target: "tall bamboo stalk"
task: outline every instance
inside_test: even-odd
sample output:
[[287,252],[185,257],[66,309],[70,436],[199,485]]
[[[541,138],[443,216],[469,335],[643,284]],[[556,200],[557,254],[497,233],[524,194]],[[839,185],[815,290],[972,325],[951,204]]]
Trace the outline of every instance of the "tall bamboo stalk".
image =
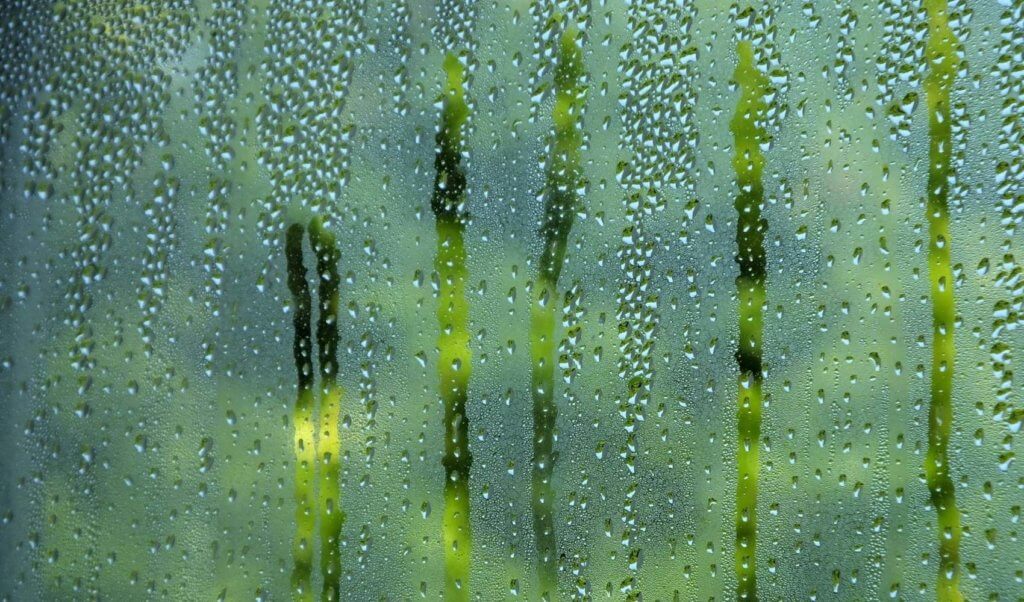
[[735,567],[737,578],[737,598],[744,600],[757,600],[756,570],[757,504],[762,407],[762,380],[763,307],[766,299],[766,258],[764,239],[768,225],[761,215],[764,192],[762,179],[764,162],[761,146],[767,139],[763,124],[766,115],[769,80],[756,66],[753,45],[748,41],[740,41],[737,47],[738,61],[734,77],[740,89],[740,98],[730,127],[735,139],[734,170],[739,191],[734,204],[737,214],[736,242],[739,271],[736,281],[738,299],[739,339],[736,355],[739,371],[737,418],[738,422]]
[[555,70],[554,134],[545,187],[546,204],[543,224],[540,231],[544,247],[539,263],[531,310],[530,342],[533,367],[531,385],[533,403],[534,447],[532,470],[532,504],[534,533],[538,555],[538,579],[541,596],[549,599],[557,595],[557,542],[553,517],[555,492],[552,481],[555,458],[554,445],[557,407],[554,401],[558,299],[558,282],[564,260],[568,237],[580,202],[579,191],[582,179],[580,163],[582,140],[580,126],[583,98],[583,74],[582,51],[577,42],[578,32],[575,26],[569,25],[565,29],[559,41]]
[[928,444],[925,471],[931,502],[938,514],[939,542],[939,558],[937,599],[944,602],[964,600],[959,588],[959,545],[962,533],[960,516],[955,497],[955,488],[950,471],[948,450],[953,418],[953,372],[955,355],[954,338],[955,307],[950,246],[949,184],[953,169],[951,164],[952,138],[950,100],[959,60],[957,53],[958,42],[950,24],[946,0],[925,0],[924,4],[928,15],[928,38],[926,53],[930,71],[924,83],[929,119],[929,164],[927,198],[927,216],[929,227],[929,272],[933,318],[933,332]]
[[295,469],[296,528],[293,545],[293,558],[294,566],[291,577],[292,594],[295,600],[312,601],[312,573],[314,536],[316,516],[313,507],[316,453],[314,437],[313,410],[312,334],[311,329],[311,299],[303,257],[302,243],[304,228],[299,224],[293,224],[286,232],[286,255],[289,287],[295,307],[293,321],[294,332],[293,345],[293,355],[297,373],[298,391],[293,413]]
[[468,315],[469,311],[465,290],[468,275],[464,242],[465,218],[464,211],[466,180],[461,164],[462,134],[469,112],[464,95],[464,68],[455,54],[447,54],[444,64],[446,79],[440,130],[437,135],[436,176],[431,206],[434,214],[437,237],[435,265],[441,283],[437,308],[439,361],[439,389],[444,408],[445,442],[443,465],[445,470],[443,532],[446,577],[445,600],[469,600],[469,578],[472,539],[470,517],[469,482],[472,457],[469,449],[467,405],[469,380],[472,372]]
[[311,246],[316,254],[319,285],[319,311],[316,334],[321,382],[319,412],[318,451],[320,459],[319,502],[321,544],[321,571],[324,581],[320,600],[333,602],[339,599],[341,578],[340,537],[345,518],[340,503],[340,465],[341,445],[338,430],[340,426],[340,402],[343,392],[337,381],[338,368],[337,353],[338,342],[339,278],[337,266],[340,256],[334,235],[324,227],[321,217],[312,219],[309,228]]

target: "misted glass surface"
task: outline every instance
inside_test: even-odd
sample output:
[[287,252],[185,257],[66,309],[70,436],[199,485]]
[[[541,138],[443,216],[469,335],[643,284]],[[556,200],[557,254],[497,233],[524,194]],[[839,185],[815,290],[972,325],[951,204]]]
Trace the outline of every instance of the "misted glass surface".
[[5,0],[0,15],[0,600],[509,600],[1024,600],[1024,473],[1015,455],[1024,413],[1019,363],[1024,357],[1024,3],[1019,0],[809,0],[742,2],[703,0]]

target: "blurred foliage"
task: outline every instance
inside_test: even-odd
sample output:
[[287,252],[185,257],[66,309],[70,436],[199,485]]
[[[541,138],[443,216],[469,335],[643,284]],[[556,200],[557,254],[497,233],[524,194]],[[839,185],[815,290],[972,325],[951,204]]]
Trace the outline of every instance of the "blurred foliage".
[[[0,600],[283,599],[290,590],[295,515],[293,311],[284,246],[287,225],[318,217],[337,240],[340,420],[341,598],[398,600],[443,597],[444,407],[439,389],[437,233],[431,207],[446,55],[464,60],[469,118],[464,132],[466,297],[472,376],[468,391],[472,549],[469,584],[471,599],[539,598],[531,502],[532,429],[529,325],[543,241],[545,170],[551,160],[557,48],[565,27],[578,27],[587,98],[581,119],[580,196],[558,285],[554,491],[560,598],[720,600],[735,597],[737,267],[733,116],[742,91],[734,80],[738,40],[750,41],[757,68],[770,83],[762,143],[766,266],[762,421],[759,442],[757,585],[761,599],[935,599],[941,537],[925,474],[933,342],[928,254],[928,14],[923,5],[898,0],[729,4],[710,0],[629,2],[310,0],[8,0],[0,5],[0,388],[5,414],[0,431]],[[947,7],[961,60],[950,94],[949,247],[956,311],[949,468],[962,521],[959,589],[967,600],[1018,598],[1024,579],[1024,545],[1019,534],[1024,478],[1014,457],[1021,416],[1012,363],[1024,348],[1024,280],[1017,260],[1024,203],[1021,112],[1024,4],[956,0]]]

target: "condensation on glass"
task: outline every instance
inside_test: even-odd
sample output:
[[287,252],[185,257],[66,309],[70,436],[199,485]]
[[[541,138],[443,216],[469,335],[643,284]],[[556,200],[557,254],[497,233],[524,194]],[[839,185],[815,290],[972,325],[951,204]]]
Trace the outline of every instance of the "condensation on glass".
[[1014,452],[1024,414],[1017,364],[1024,355],[1024,237],[1024,3],[974,1],[464,0],[7,0],[0,10],[0,600],[832,600],[1018,600],[1024,590],[1024,474]]

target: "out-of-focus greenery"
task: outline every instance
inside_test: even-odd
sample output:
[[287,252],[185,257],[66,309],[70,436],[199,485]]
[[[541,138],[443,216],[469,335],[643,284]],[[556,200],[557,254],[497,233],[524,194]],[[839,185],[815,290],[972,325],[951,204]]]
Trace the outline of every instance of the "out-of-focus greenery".
[[753,600],[757,598],[756,567],[757,515],[760,441],[763,401],[763,341],[767,262],[764,241],[768,223],[760,216],[764,200],[764,157],[762,148],[767,138],[765,127],[768,102],[772,92],[767,76],[757,68],[754,48],[750,40],[741,40],[737,46],[737,67],[734,77],[742,92],[729,127],[736,141],[732,163],[738,191],[734,205],[736,212],[737,275],[738,331],[736,356],[738,372],[737,395],[737,438],[736,549],[737,598]]
[[[900,1],[769,2],[752,13],[721,2],[582,3],[258,0],[8,1],[0,7],[0,392],[5,414],[0,427],[0,599],[280,599],[289,597],[295,517],[293,315],[284,250],[285,228],[321,215],[339,245],[340,498],[346,518],[340,539],[343,599],[438,599],[444,593],[444,408],[438,388],[436,229],[430,205],[448,35],[468,40],[465,241],[472,376],[468,392],[473,543],[469,587],[472,599],[538,598],[531,498],[530,312],[543,240],[545,166],[549,160],[559,10],[581,31],[587,100],[583,123],[581,211],[575,216],[559,284],[555,501],[560,597],[718,600],[735,597],[737,272],[733,116],[742,92],[734,80],[738,31],[749,31],[759,67],[769,80],[762,217],[768,222],[763,405],[759,446],[757,584],[762,599],[934,599],[938,580],[940,535],[925,476],[933,339],[928,253],[927,11]],[[960,592],[969,600],[1019,596],[1024,565],[1020,526],[1024,478],[1014,457],[1019,395],[1011,364],[1022,355],[1020,243],[1021,189],[1019,60],[1024,18],[1020,5],[953,1],[949,20],[963,55],[951,97],[950,257],[956,305],[950,470],[962,523]],[[638,326],[654,329],[638,354],[649,369],[648,393],[635,397],[619,338]],[[642,215],[643,271],[635,271],[620,252],[640,239],[636,215]]]

